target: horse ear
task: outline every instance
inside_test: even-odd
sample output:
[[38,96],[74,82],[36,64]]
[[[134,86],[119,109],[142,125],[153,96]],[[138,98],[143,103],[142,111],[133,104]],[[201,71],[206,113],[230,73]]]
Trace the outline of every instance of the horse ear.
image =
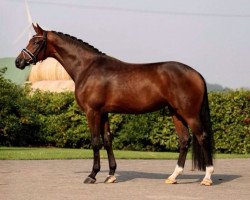
[[32,23],[32,25],[34,29],[37,34],[43,34],[43,29],[36,23]]

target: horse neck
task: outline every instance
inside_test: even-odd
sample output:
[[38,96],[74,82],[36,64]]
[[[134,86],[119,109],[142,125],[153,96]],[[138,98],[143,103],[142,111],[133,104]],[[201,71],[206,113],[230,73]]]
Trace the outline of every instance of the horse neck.
[[53,37],[48,37],[48,46],[50,50],[47,52],[49,52],[48,57],[52,57],[56,59],[62,65],[73,80],[75,82],[76,82],[79,76],[85,72],[96,57],[96,53],[90,51],[86,48],[84,48],[80,46],[75,45],[75,44],[65,40],[59,36],[53,33],[51,33]]

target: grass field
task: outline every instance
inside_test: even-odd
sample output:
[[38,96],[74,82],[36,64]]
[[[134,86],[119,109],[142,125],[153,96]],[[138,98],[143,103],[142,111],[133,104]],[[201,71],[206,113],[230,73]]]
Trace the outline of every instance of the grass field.
[[[92,159],[92,150],[82,149],[77,149],[55,148],[34,148],[12,147],[0,147],[0,160],[37,160],[60,159]],[[122,151],[116,150],[114,153],[117,159],[178,159],[178,153],[170,152],[151,152],[129,151]],[[216,154],[215,157],[217,159],[241,158],[250,158],[250,154],[246,154],[242,155],[238,154]],[[105,150],[101,150],[101,158],[107,158]],[[191,154],[188,154],[188,159],[191,159]]]

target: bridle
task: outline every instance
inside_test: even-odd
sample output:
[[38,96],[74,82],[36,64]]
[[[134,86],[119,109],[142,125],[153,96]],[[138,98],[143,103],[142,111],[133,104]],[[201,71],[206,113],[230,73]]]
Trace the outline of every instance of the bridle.
[[46,47],[47,37],[47,33],[46,31],[43,32],[43,36],[33,36],[32,40],[34,38],[41,38],[41,37],[43,38],[42,42],[33,53],[29,50],[26,48],[25,47],[22,51],[22,53],[26,54],[30,58],[27,62],[28,66],[30,64],[35,64],[37,61],[37,57],[41,50],[43,49],[43,58],[45,55]]

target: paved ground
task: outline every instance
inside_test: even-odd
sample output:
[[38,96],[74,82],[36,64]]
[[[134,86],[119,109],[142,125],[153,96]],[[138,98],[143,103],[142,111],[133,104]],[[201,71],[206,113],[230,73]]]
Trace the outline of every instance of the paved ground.
[[179,178],[179,184],[173,185],[168,185],[164,183],[165,178],[171,173],[175,166],[176,161],[162,160],[117,160],[118,168],[117,173],[118,183],[112,184],[103,184],[108,172],[107,160],[102,160],[102,170],[97,177],[97,183],[92,185],[83,184],[83,180],[88,174],[92,164],[92,160],[62,160],[40,161],[0,161],[0,199],[3,200],[41,200],[86,199],[90,200],[113,199],[160,200],[164,199],[179,200],[201,199],[238,200],[250,199],[250,159],[235,159],[231,160],[217,160],[215,164],[214,185],[211,187],[200,186],[199,183],[203,176],[203,172],[191,171],[191,161],[188,161],[183,175]]

